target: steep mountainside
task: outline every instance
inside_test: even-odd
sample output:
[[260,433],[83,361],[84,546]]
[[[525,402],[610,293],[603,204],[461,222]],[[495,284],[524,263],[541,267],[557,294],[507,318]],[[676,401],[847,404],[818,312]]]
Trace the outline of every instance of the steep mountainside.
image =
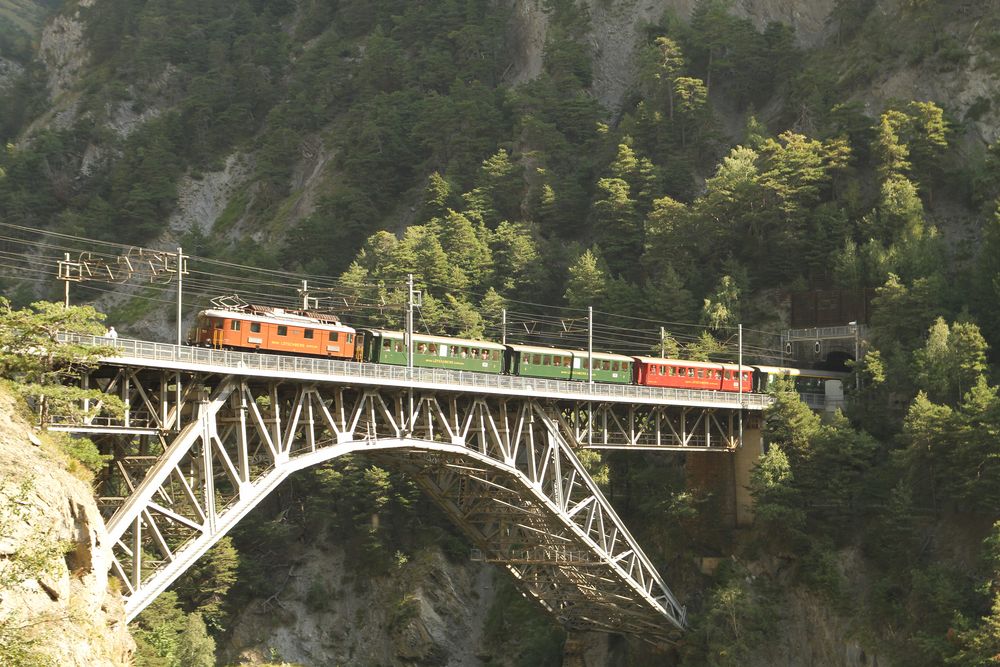
[[[768,336],[788,323],[778,292],[819,287],[872,294],[864,356],[850,367],[847,414],[822,424],[788,387],[779,387],[764,428],[769,447],[752,478],[758,523],[740,532],[722,522],[724,496],[689,486],[681,456],[580,453],[630,528],[691,610],[692,630],[673,656],[648,656],[615,638],[592,653],[601,664],[985,664],[1000,652],[1000,468],[998,464],[1000,300],[1000,7],[970,0],[180,0],[81,0],[57,5],[29,54],[0,45],[0,290],[19,304],[56,293],[50,256],[104,242],[185,251],[193,256],[185,293],[188,319],[211,298],[235,290],[258,302],[287,307],[304,279],[331,291],[339,314],[358,326],[399,327],[404,282],[411,273],[423,297],[418,326],[431,333],[499,339],[504,308],[529,342],[584,347],[574,328],[592,305],[601,326],[596,346],[620,352],[734,361],[737,326],[762,334],[754,362],[786,359]],[[589,652],[522,605],[498,574],[469,561],[466,546],[404,479],[362,461],[336,461],[288,483],[142,619],[139,654],[169,661],[162,631],[204,617],[227,659],[294,659],[310,665],[363,659],[391,664],[555,665]],[[94,299],[126,336],[173,339],[172,282],[73,286],[73,299]],[[0,34],[27,34],[7,20]]]

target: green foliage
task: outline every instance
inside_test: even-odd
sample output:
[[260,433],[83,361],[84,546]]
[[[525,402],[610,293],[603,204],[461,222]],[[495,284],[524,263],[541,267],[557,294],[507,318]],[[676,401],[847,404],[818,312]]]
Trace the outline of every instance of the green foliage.
[[227,611],[225,604],[229,590],[236,582],[239,563],[239,555],[234,546],[231,537],[225,536],[190,568],[185,573],[174,586],[180,602],[189,613],[189,617],[197,615],[200,623],[209,627],[215,632],[220,632],[226,628]]
[[[100,321],[105,317],[89,306],[64,307],[50,302],[36,302],[27,308],[15,310],[6,298],[0,296],[0,376],[13,381],[12,387],[16,393],[36,407],[41,423],[47,423],[52,415],[71,422],[94,416],[100,411],[110,415],[120,415],[125,408],[120,398],[106,395],[99,390],[88,390],[70,384],[95,365],[101,356],[115,354],[112,347],[91,347],[58,341],[57,333],[70,332],[102,335],[105,330]],[[61,436],[60,441],[65,452],[93,472],[98,471],[104,462],[91,441],[85,439],[75,440]],[[90,405],[85,408],[87,398]]]
[[743,665],[760,649],[775,630],[780,616],[777,606],[771,597],[771,593],[762,582],[754,581],[742,564],[735,562],[727,565],[719,575],[719,581],[711,590],[703,610],[693,621],[693,630],[691,640],[683,649],[684,663],[717,666]]
[[980,381],[986,368],[986,343],[975,324],[956,322],[949,327],[943,318],[938,318],[931,327],[924,347],[914,352],[914,363],[917,387],[926,392],[931,399],[956,404],[966,392]]
[[183,667],[180,657],[181,643],[181,635],[185,633],[188,627],[187,620],[177,601],[177,594],[172,591],[165,591],[152,601],[132,623],[131,632],[136,644],[135,663],[137,667]]
[[188,667],[214,667],[216,663],[215,658],[215,640],[208,635],[205,623],[199,613],[192,613],[187,616],[185,628],[180,637],[177,650],[179,664]]
[[1000,427],[1000,404],[996,387],[988,386],[982,378],[954,409],[946,405],[935,404],[921,391],[908,409],[901,436],[905,448],[900,454],[902,464],[915,485],[922,485],[929,491],[923,499],[935,509],[960,508],[969,512],[987,512],[1000,495],[1000,468],[991,454],[992,430]]
[[588,249],[581,254],[575,264],[569,268],[569,279],[564,297],[571,307],[582,308],[595,305],[599,308],[602,303],[606,285],[605,273],[600,266],[599,259],[592,250]]

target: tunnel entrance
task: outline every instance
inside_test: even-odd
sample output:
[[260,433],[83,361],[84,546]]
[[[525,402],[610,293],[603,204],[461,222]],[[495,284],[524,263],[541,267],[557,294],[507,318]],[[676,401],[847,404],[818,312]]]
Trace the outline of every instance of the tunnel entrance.
[[825,360],[817,365],[817,369],[822,370],[844,372],[850,372],[851,368],[847,365],[849,361],[854,361],[854,356],[844,351],[835,350],[830,352],[826,357]]

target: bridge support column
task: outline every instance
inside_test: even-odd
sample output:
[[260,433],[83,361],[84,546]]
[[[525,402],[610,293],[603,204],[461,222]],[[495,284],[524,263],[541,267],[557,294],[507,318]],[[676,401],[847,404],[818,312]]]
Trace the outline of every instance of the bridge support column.
[[717,520],[720,524],[731,527],[743,527],[751,525],[754,517],[753,500],[750,490],[751,473],[763,452],[762,437],[758,418],[751,418],[745,423],[742,446],[736,448],[730,456],[714,452],[691,452],[687,454],[686,462],[687,484],[689,488],[704,490],[714,496],[718,514]]
[[745,527],[752,524],[754,516],[753,500],[750,490],[751,473],[763,452],[762,437],[759,425],[751,425],[755,428],[745,428],[743,432],[743,445],[735,450],[733,460],[735,507],[735,522],[737,527]]
[[736,526],[736,514],[734,456],[716,452],[693,451],[686,454],[685,468],[688,488],[710,494],[712,499],[712,522],[721,528],[729,529]]

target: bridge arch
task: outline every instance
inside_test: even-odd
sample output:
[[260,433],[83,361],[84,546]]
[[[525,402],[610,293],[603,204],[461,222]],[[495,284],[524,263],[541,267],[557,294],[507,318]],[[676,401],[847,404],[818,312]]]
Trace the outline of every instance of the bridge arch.
[[205,379],[205,390],[174,415],[183,425],[173,436],[146,434],[142,456],[121,457],[107,482],[126,497],[109,521],[114,573],[124,582],[127,618],[133,618],[292,473],[350,453],[363,453],[408,472],[490,561],[503,565],[514,577],[519,587],[571,628],[632,634],[654,641],[675,641],[685,624],[685,612],[575,456],[563,417],[553,405],[530,398],[464,396],[291,382],[216,375]]

